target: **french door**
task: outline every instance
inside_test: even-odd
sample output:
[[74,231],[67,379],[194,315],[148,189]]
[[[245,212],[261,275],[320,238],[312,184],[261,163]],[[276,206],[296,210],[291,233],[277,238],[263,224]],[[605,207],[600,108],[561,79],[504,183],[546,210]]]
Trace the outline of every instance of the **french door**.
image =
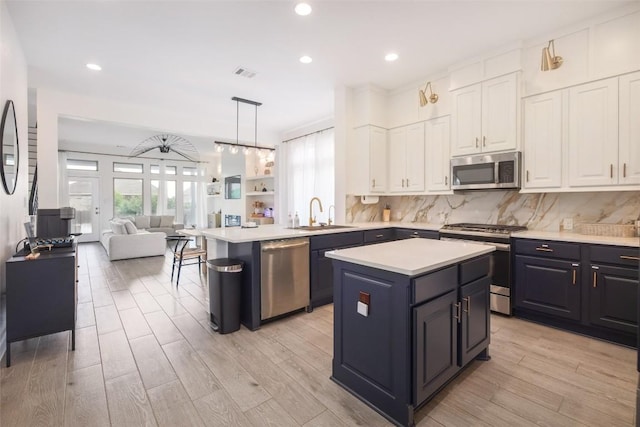
[[98,241],[100,236],[100,182],[98,177],[68,177],[68,196],[69,198],[68,205],[76,209],[75,218],[71,223],[71,233],[82,233],[76,240],[80,242],[87,242]]

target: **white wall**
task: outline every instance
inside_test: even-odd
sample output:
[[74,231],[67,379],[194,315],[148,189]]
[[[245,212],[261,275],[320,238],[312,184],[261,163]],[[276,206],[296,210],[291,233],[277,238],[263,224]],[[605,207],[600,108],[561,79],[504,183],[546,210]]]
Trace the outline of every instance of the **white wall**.
[[[6,100],[10,99],[14,101],[19,141],[19,169],[16,189],[14,195],[7,195],[0,185],[0,235],[2,239],[0,245],[0,289],[4,294],[5,288],[5,272],[4,261],[14,253],[16,243],[25,236],[23,223],[28,212],[28,128],[27,113],[28,109],[27,92],[27,67],[25,57],[16,34],[14,26],[4,1],[0,0],[0,101],[3,109]],[[4,343],[2,338],[1,348]]]

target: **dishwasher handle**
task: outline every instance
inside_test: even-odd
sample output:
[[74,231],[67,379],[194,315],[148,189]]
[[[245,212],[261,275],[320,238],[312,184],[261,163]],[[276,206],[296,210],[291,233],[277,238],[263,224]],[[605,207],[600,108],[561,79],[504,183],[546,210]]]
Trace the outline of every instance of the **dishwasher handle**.
[[261,249],[263,253],[264,252],[269,252],[286,249],[292,249],[310,245],[308,241],[302,241],[304,242],[299,242],[287,244],[280,243],[282,242],[263,245]]

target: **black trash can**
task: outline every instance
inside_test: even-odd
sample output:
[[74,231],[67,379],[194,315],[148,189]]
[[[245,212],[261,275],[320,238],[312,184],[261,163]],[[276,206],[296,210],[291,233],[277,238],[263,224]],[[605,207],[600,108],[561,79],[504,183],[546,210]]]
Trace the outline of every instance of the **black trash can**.
[[208,272],[209,294],[210,306],[210,319],[214,330],[222,334],[230,333],[236,331],[240,328],[240,307],[243,261],[226,258],[220,259],[207,260]]

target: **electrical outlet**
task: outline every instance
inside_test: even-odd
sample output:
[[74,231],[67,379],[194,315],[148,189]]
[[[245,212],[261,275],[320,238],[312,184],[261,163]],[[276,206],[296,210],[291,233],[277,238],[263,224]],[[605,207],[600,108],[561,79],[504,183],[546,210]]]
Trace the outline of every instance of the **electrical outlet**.
[[573,219],[571,218],[564,218],[563,222],[563,226],[564,230],[572,230],[573,228]]

